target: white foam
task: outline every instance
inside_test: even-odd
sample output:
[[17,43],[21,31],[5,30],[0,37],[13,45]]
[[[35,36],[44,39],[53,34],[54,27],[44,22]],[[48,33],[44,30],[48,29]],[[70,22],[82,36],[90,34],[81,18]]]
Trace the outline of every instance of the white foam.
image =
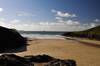
[[30,38],[43,39],[65,39],[65,37],[60,35],[47,35],[35,34],[20,34],[24,37]]

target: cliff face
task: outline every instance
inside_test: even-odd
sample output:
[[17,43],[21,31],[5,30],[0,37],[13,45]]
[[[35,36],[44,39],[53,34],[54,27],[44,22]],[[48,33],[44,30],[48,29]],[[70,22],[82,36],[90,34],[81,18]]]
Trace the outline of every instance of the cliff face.
[[3,27],[0,26],[0,52],[12,49],[15,49],[22,46],[26,44],[26,40],[15,30],[14,29],[10,29]]

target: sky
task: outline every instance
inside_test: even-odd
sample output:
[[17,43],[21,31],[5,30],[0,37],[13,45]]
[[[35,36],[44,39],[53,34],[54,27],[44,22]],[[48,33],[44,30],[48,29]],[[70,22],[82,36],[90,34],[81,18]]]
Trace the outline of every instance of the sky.
[[84,30],[100,25],[100,0],[0,0],[0,26],[2,26],[19,30],[34,31],[80,31]]

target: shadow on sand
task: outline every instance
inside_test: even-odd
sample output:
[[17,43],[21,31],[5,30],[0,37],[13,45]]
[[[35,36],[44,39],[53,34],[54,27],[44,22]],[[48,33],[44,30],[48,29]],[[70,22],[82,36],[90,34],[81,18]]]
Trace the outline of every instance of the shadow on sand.
[[100,44],[92,43],[81,41],[76,38],[67,38],[65,39],[72,40],[73,40],[85,45],[93,47],[100,48]]
[[100,48],[100,45],[95,43],[91,43],[82,41],[77,41],[85,45],[93,47]]
[[0,54],[11,53],[17,53],[27,51],[27,45],[24,45],[24,46],[17,48],[10,49],[2,51],[0,51]]

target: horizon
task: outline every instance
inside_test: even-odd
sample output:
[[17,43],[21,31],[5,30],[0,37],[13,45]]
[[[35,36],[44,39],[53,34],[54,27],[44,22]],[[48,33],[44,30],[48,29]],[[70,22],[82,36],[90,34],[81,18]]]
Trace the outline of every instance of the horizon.
[[98,0],[74,0],[76,1],[70,0],[41,0],[43,1],[39,0],[10,0],[8,1],[4,0],[0,0],[0,26],[3,26],[9,28],[13,28],[18,30],[31,31],[80,31],[84,30],[100,25],[100,1]]

